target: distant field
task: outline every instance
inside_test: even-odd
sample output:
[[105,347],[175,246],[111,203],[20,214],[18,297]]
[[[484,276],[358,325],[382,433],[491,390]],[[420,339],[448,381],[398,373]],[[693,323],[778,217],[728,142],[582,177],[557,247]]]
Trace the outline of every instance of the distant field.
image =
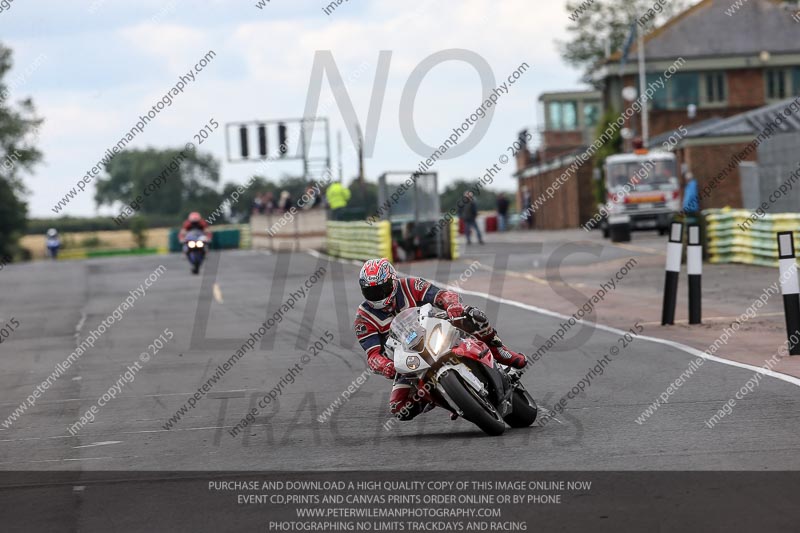
[[[108,231],[65,233],[61,235],[62,243],[67,243],[66,250],[86,249],[91,250],[114,250],[134,248],[135,244],[132,233],[128,230]],[[47,253],[45,245],[46,239],[45,235],[26,235],[21,240],[21,245],[31,251],[34,259],[43,259],[47,257]],[[155,228],[147,231],[147,247],[168,248],[169,228]],[[95,237],[101,241],[99,245],[87,248],[82,244],[87,240]]]

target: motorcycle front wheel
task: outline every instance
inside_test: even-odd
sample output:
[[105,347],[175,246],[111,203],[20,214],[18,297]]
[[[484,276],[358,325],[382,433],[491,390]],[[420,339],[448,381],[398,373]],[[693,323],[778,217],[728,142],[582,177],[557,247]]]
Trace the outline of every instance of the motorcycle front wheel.
[[538,413],[538,408],[536,403],[530,395],[525,391],[515,387],[512,397],[512,412],[505,417],[505,422],[513,428],[522,428],[531,426],[536,420]]
[[450,398],[461,410],[465,419],[473,423],[490,436],[498,436],[504,433],[507,426],[494,407],[479,396],[470,386],[463,383],[456,372],[448,371],[441,376],[438,381],[439,385]]

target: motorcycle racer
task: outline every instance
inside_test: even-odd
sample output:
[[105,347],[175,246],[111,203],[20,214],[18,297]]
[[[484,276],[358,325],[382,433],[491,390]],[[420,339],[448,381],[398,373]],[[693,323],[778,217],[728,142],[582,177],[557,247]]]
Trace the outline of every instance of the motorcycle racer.
[[180,242],[183,242],[188,232],[194,229],[202,231],[207,239],[211,240],[211,235],[208,229],[208,224],[198,212],[193,212],[188,215],[187,220],[185,220],[179,233],[179,238]]
[[477,308],[463,305],[457,293],[437,287],[423,278],[413,277],[399,277],[391,263],[385,258],[366,260],[359,274],[359,284],[365,300],[358,308],[354,323],[354,329],[359,342],[367,355],[367,363],[374,372],[394,380],[389,406],[391,412],[401,420],[409,420],[421,413],[430,405],[428,401],[412,395],[416,380],[402,377],[396,373],[393,360],[384,354],[385,343],[389,335],[392,320],[401,311],[429,303],[438,308],[446,311],[450,319],[463,319],[463,328],[488,345],[492,354],[499,363],[518,369],[524,368],[528,361],[523,354],[509,350],[500,339],[484,313]]

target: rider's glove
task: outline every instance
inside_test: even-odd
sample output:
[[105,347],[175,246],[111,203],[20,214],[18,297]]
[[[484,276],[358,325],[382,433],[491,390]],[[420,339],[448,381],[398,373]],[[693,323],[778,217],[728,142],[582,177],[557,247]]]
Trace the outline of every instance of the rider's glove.
[[377,355],[368,359],[368,363],[371,369],[377,373],[382,374],[389,379],[394,379],[396,374],[395,367],[393,361],[385,356],[375,354]]
[[459,303],[450,305],[447,309],[448,318],[452,319],[463,318],[465,314],[465,308]]
[[389,360],[388,361],[381,370],[384,376],[388,379],[394,379],[396,375],[395,367],[393,361]]
[[487,334],[491,332],[491,327],[488,318],[482,310],[471,306],[467,306],[464,310],[467,319],[471,322],[474,329],[473,333],[479,336]]

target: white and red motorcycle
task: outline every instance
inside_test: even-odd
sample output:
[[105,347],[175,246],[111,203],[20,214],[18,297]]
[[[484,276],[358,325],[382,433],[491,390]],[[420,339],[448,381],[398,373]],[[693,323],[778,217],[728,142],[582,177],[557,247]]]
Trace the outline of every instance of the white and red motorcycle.
[[521,372],[501,366],[494,358],[485,343],[453,325],[446,312],[427,304],[421,307],[410,308],[397,315],[392,322],[390,336],[386,344],[387,353],[393,358],[396,372],[418,378],[416,397],[428,400],[475,424],[486,433],[493,436],[502,435],[507,425],[517,428],[530,426],[535,422],[538,411],[536,403],[521,382]]

